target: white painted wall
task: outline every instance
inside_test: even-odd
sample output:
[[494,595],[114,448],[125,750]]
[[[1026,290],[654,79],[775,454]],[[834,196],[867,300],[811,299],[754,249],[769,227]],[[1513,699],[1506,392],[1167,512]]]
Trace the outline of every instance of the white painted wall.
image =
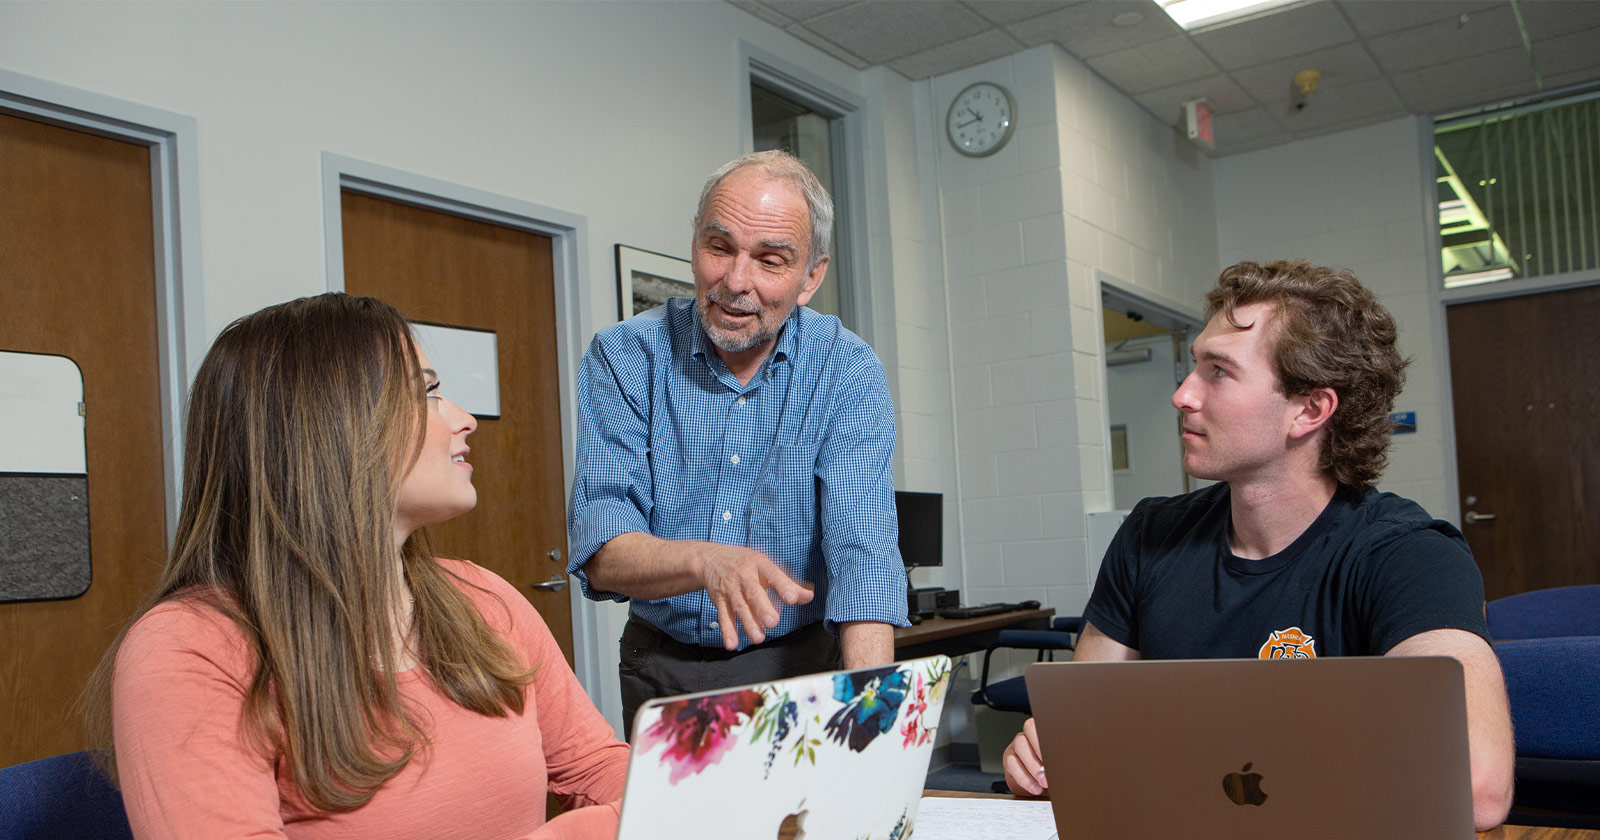
[[[615,313],[614,243],[686,255],[694,200],[707,173],[743,150],[738,102],[747,94],[735,60],[741,40],[867,101],[869,252],[914,259],[922,232],[911,156],[909,82],[887,71],[858,72],[724,2],[658,0],[651,2],[421,3],[98,3],[10,2],[0,4],[0,69],[194,117],[198,128],[200,264],[188,281],[200,283],[208,339],[234,318],[276,302],[325,290],[321,155],[325,152],[582,216],[587,224],[586,276],[580,278],[578,331],[584,342]],[[598,681],[589,691],[615,725],[620,719],[614,665],[624,608],[594,606],[599,616]],[[893,257],[872,275],[875,317],[894,317]],[[928,377],[899,377],[890,369],[891,388],[904,378],[913,389],[907,404],[931,419]],[[904,209],[909,239],[891,235],[888,213]],[[917,456],[914,476],[936,474],[930,449]],[[190,372],[207,344],[191,347]]]
[[1214,163],[1219,247],[1224,264],[1298,256],[1317,264],[1349,269],[1376,294],[1397,320],[1401,353],[1413,360],[1395,410],[1417,412],[1418,433],[1396,437],[1381,488],[1413,499],[1435,516],[1453,520],[1459,511],[1447,484],[1453,482],[1453,440],[1447,391],[1448,374],[1432,227],[1435,223],[1429,204],[1434,194],[1427,120],[1409,118],[1221,159]]

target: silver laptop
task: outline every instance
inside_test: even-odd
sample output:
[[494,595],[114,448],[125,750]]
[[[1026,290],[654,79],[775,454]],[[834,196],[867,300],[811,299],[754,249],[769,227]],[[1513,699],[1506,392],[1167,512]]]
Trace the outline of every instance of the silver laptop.
[[833,672],[651,701],[642,706],[634,719],[633,748],[622,803],[618,840],[672,840],[676,838],[775,838],[786,822],[810,840],[909,837],[923,790],[942,710],[951,682],[951,662],[943,655],[871,669]]
[[1458,661],[1445,657],[1351,657],[1304,660],[1195,660],[1034,664],[1025,673],[1061,838],[1209,838],[1409,838],[1471,838],[1474,832],[1463,671]]

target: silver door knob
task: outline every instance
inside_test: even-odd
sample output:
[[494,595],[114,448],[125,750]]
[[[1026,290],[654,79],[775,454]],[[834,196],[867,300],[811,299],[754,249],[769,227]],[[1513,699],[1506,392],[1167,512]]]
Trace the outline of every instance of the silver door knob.
[[1464,521],[1468,524],[1473,524],[1480,521],[1494,520],[1497,516],[1493,514],[1480,514],[1473,511],[1468,511],[1464,516]]
[[562,592],[568,585],[568,581],[564,575],[552,575],[549,580],[541,583],[531,584],[531,588],[556,592]]

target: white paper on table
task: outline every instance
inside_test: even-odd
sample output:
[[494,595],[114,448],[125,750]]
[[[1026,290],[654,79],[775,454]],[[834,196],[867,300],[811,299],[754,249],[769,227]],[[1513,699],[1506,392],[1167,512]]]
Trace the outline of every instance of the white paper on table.
[[920,802],[915,823],[914,835],[917,840],[1038,840],[1056,840],[1057,834],[1050,801],[1036,800],[973,799],[965,798],[923,797]]

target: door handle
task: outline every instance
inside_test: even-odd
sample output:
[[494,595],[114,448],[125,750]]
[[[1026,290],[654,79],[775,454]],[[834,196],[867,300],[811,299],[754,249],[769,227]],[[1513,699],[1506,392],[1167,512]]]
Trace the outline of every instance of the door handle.
[[532,589],[552,591],[558,593],[564,590],[568,585],[568,581],[565,576],[556,573],[547,581],[529,585]]
[[1480,521],[1494,520],[1497,516],[1493,514],[1479,514],[1473,511],[1468,511],[1464,516],[1464,520],[1466,524],[1473,524]]

